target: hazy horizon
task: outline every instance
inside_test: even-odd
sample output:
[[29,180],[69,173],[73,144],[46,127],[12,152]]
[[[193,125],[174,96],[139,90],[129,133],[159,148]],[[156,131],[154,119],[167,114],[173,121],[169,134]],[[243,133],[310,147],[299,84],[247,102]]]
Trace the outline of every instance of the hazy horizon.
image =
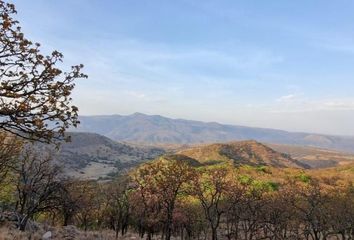
[[79,117],[100,117],[121,116],[131,116],[135,114],[140,114],[150,116],[159,116],[165,118],[169,118],[175,120],[180,120],[195,121],[207,123],[216,123],[224,125],[230,125],[234,126],[247,127],[265,129],[270,129],[284,131],[296,133],[306,133],[311,134],[328,135],[337,136],[350,137],[354,137],[354,135],[348,134],[334,134],[321,132],[297,131],[292,131],[287,129],[262,127],[254,125],[254,126],[250,125],[246,125],[231,123],[215,121],[211,121],[192,119],[177,117],[175,117],[167,115],[155,114],[149,114],[142,112],[131,112],[133,113],[121,114],[117,113],[109,114],[103,114],[83,115],[81,113]]
[[65,64],[83,63],[89,79],[78,82],[73,95],[74,103],[80,108],[80,115],[91,115],[130,114],[136,112],[161,115],[169,117],[247,126],[280,129],[290,131],[319,133],[339,135],[354,135],[352,123],[354,119],[354,33],[352,23],[354,19],[352,12],[354,2],[344,1],[299,1],[273,2],[227,1],[117,1],[79,0],[47,1],[43,0],[23,1],[15,0],[20,24],[29,39],[40,42],[46,54],[55,49],[63,53]]

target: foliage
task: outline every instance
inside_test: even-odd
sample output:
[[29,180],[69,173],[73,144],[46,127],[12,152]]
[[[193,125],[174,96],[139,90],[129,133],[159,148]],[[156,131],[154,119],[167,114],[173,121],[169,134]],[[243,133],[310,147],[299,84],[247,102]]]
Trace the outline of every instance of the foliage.
[[33,43],[24,36],[18,21],[13,18],[16,13],[15,6],[0,0],[0,103],[0,129],[26,139],[46,142],[50,142],[54,139],[62,138],[66,129],[71,125],[76,126],[78,123],[78,108],[71,104],[71,93],[75,85],[74,80],[88,77],[81,72],[83,65],[72,66],[71,71],[64,73],[57,65],[62,62],[63,56],[60,52],[54,51],[50,56],[45,56],[40,53],[40,43]]
[[[354,223],[354,187],[350,180],[353,177],[337,176],[331,180],[322,177],[319,172],[293,170],[289,169],[279,170],[273,168],[266,174],[254,167],[234,167],[231,163],[203,166],[190,166],[187,162],[161,158],[142,165],[125,176],[121,176],[112,181],[97,182],[93,181],[64,180],[59,188],[54,188],[53,195],[46,200],[31,218],[63,225],[73,224],[85,230],[95,230],[110,229],[115,231],[117,237],[131,231],[136,231],[141,236],[152,240],[156,234],[166,239],[174,236],[190,239],[308,239],[328,239],[344,235],[343,240],[352,238]],[[10,205],[21,199],[19,195],[13,195],[14,199],[8,199]],[[300,175],[305,175],[308,180],[304,182]],[[41,191],[35,183],[33,190]],[[11,190],[11,184],[6,186]],[[34,194],[31,198],[36,199]]]
[[309,183],[311,181],[311,177],[308,175],[302,172],[303,173],[301,173],[297,176],[297,180],[298,179],[304,183]]
[[20,154],[21,148],[22,150],[23,145],[22,141],[21,141],[14,136],[5,132],[0,131],[0,186],[2,182],[6,177],[8,173],[14,165]]

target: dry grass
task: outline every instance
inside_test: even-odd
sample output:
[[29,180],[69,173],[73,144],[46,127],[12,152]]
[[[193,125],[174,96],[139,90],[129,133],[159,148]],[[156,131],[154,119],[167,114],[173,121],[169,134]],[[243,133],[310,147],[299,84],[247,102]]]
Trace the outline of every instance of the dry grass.
[[[52,238],[49,240],[118,240],[141,240],[140,236],[136,233],[129,232],[123,236],[119,235],[116,239],[114,231],[107,230],[97,231],[87,231],[87,232],[79,230],[74,226],[60,227],[43,226],[42,229],[36,232],[22,232],[10,226],[2,226],[0,229],[0,240],[42,240],[42,236],[49,230],[52,234]],[[153,240],[157,240],[161,239],[161,235],[156,235],[152,237]],[[172,240],[180,239],[176,237],[172,237]]]
[[[116,240],[115,233],[107,230],[99,232],[95,232],[89,231],[86,232],[77,230],[74,226],[70,226],[62,228],[54,228],[52,227],[46,230],[41,230],[33,233],[29,232],[22,232],[16,229],[12,229],[12,228],[4,226],[0,228],[0,240],[29,240],[27,239],[36,240],[41,240],[44,233],[51,230],[52,236],[51,240],[94,240]],[[129,239],[134,240],[139,238],[136,234],[128,233],[123,237],[121,236],[117,239],[122,239],[127,240]]]

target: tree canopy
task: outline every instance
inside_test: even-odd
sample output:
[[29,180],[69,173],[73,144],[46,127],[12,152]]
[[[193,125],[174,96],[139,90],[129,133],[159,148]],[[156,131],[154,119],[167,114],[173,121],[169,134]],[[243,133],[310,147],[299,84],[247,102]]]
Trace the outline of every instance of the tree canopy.
[[53,51],[50,55],[46,56],[41,53],[39,43],[34,43],[27,39],[22,32],[18,21],[13,18],[16,13],[15,6],[0,0],[0,113],[0,129],[4,131],[12,133],[25,139],[44,142],[52,142],[53,139],[63,139],[65,130],[70,126],[76,126],[78,123],[78,108],[72,104],[71,94],[75,85],[74,80],[81,78],[86,78],[87,76],[81,72],[83,65],[72,66],[70,71],[65,72],[57,66],[63,59],[63,55],[57,51]]

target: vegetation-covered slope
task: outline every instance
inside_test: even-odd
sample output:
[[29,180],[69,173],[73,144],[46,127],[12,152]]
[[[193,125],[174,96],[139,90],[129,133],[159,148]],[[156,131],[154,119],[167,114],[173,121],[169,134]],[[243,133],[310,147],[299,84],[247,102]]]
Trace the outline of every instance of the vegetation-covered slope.
[[139,164],[145,161],[151,160],[165,153],[165,151],[159,148],[151,147],[139,147],[135,145],[131,145],[126,143],[120,143],[98,134],[90,133],[69,133],[71,141],[61,145],[59,152],[55,154],[55,158],[60,164],[64,166],[67,174],[77,177],[88,178],[92,178],[103,177],[110,173],[130,168]]
[[254,166],[266,165],[266,166],[294,168],[314,168],[333,167],[338,165],[347,164],[354,160],[353,155],[330,150],[322,149],[311,147],[305,147],[290,145],[268,144],[264,144],[254,141],[244,141],[224,143],[184,146],[177,145],[165,148],[161,144],[159,148],[152,145],[146,145],[116,142],[106,137],[97,134],[89,133],[70,133],[72,141],[67,143],[62,144],[59,152],[55,157],[57,161],[65,167],[65,172],[70,175],[75,177],[96,179],[100,177],[105,177],[115,172],[129,169],[143,162],[151,160],[163,155],[168,159],[178,160],[182,160],[187,162],[194,166],[214,164],[220,162],[231,162],[236,165],[240,165],[244,164]]
[[248,165],[257,166],[264,165],[285,168],[283,167],[292,168],[308,168],[308,165],[302,163],[296,160],[292,159],[289,155],[278,152],[265,145],[255,141],[242,141],[238,142],[234,142],[222,144],[215,144],[200,146],[180,151],[177,153],[192,158],[202,163],[214,163],[226,161],[230,161],[237,165]]

